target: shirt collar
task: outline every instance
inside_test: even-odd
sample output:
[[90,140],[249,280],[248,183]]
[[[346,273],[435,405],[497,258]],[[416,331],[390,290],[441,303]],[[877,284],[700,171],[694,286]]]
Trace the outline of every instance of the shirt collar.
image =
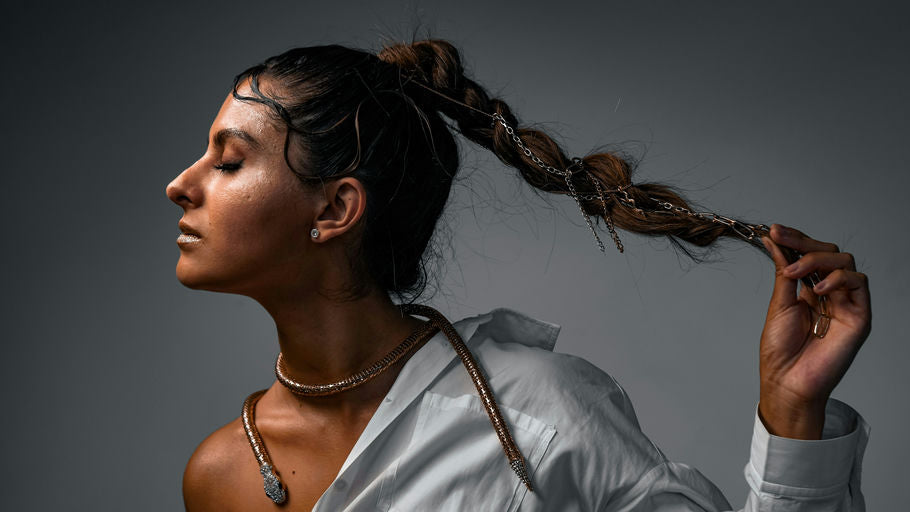
[[545,349],[552,352],[562,326],[557,324],[533,318],[526,314],[513,309],[501,307],[492,310],[482,317],[489,317],[482,325],[482,332],[488,335],[494,342],[509,343],[518,343],[523,345]]
[[[406,363],[349,454],[339,473],[343,474],[366,449],[412,402],[426,390],[457,356],[444,333],[440,332],[425,343]],[[496,308],[487,313],[461,319],[451,324],[469,347],[478,345],[480,340],[488,337],[497,342],[511,342],[541,348],[552,351],[561,327],[557,324],[535,319],[521,312],[508,308]]]

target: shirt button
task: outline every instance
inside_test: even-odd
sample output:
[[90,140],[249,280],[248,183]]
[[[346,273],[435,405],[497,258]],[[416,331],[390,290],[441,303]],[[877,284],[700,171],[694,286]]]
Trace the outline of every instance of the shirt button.
[[347,486],[347,485],[346,481],[342,480],[337,480],[334,484],[333,486],[335,490],[339,491],[343,491]]

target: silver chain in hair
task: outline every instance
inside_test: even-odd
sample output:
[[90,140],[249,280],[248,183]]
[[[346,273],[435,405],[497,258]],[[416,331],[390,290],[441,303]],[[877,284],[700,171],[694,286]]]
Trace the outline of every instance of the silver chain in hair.
[[598,191],[598,198],[601,202],[608,229],[620,253],[625,250],[615,231],[612,217],[609,212],[603,192],[599,184],[584,167],[582,160],[578,158],[572,158],[572,163],[564,171],[547,164],[536,155],[525,145],[512,126],[508,124],[503,116],[497,112],[492,115],[494,122],[498,122],[503,126],[507,133],[518,146],[523,153],[542,169],[547,172],[564,178],[571,195],[575,200],[585,221],[592,233],[598,247],[602,253],[606,253],[604,245],[597,233],[590,218],[583,208],[580,198],[571,180],[572,176],[579,172],[584,172]]
[[[492,128],[498,121],[523,153],[544,171],[564,178],[570,193],[578,206],[601,252],[605,253],[605,248],[582,205],[580,200],[599,200],[603,209],[603,215],[610,233],[620,253],[625,250],[616,233],[614,223],[607,206],[607,202],[600,182],[584,168],[583,160],[576,157],[571,159],[572,163],[566,169],[562,170],[548,164],[538,157],[526,146],[513,128],[499,112],[490,114],[453,98],[415,80],[415,84],[433,93],[493,119]],[[695,212],[668,202],[648,196],[649,200],[661,207],[661,209],[648,209],[647,213],[683,215],[725,225],[746,241],[753,242],[755,238],[769,233],[769,227],[762,224],[749,224],[710,212]],[[627,190],[633,184],[629,183],[607,191],[610,196],[629,208],[636,214],[644,216],[646,211],[638,206]],[[571,180],[572,176],[583,171],[597,191],[596,195],[578,195]]]
[[[572,163],[564,171],[545,163],[526,146],[513,128],[500,113],[491,114],[495,123],[500,123],[525,156],[529,158],[542,169],[547,172],[564,178],[570,194],[575,200],[601,252],[605,252],[604,246],[597,234],[589,217],[581,204],[581,200],[599,200],[603,209],[603,214],[609,231],[618,249],[622,253],[624,248],[616,233],[601,183],[589,172],[584,167],[583,161],[579,158],[572,158]],[[675,205],[667,201],[648,196],[649,200],[662,209],[644,209],[639,206],[629,193],[627,189],[634,185],[630,183],[605,192],[614,199],[642,217],[647,213],[667,214],[692,217],[703,221],[723,224],[746,241],[753,241],[758,237],[769,232],[769,227],[763,224],[750,224],[710,212],[695,212],[687,208]],[[571,177],[580,172],[584,172],[588,180],[593,184],[598,194],[579,195],[572,182]]]

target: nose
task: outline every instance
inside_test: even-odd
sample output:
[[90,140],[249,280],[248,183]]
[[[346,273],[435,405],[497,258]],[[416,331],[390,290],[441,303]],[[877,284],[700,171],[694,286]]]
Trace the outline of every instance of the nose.
[[200,187],[193,181],[193,170],[199,162],[197,162],[183,171],[166,186],[166,194],[169,199],[180,206],[185,208],[192,204],[201,204],[201,196]]

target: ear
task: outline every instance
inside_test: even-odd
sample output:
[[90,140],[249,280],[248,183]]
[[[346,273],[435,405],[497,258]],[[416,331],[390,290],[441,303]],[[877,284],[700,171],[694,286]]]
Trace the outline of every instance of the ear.
[[322,242],[344,234],[357,226],[366,209],[366,189],[358,179],[351,177],[345,177],[326,183],[323,188],[324,196],[314,219],[314,227],[319,229],[319,236],[311,241]]

